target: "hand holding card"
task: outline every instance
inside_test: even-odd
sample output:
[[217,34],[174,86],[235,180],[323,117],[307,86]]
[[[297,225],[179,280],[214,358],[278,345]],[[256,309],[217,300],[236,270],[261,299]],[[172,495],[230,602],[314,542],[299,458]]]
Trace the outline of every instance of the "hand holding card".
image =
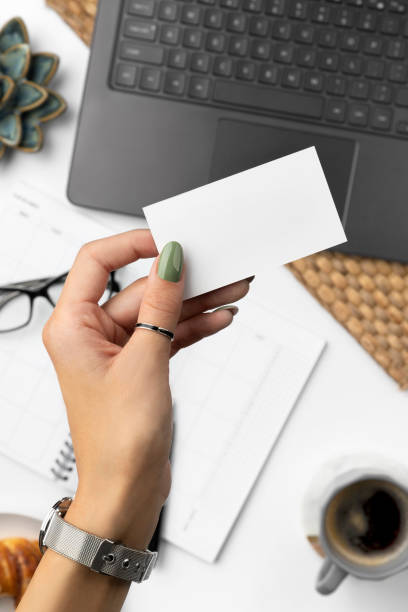
[[144,208],[146,218],[159,251],[170,240],[178,241],[183,245],[186,262],[186,299],[251,276],[265,269],[281,265],[347,241],[316,151],[313,147],[198,188]]

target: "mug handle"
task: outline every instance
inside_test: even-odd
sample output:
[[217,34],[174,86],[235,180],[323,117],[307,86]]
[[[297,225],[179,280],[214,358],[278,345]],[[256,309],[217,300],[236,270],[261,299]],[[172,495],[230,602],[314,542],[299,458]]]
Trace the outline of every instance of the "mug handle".
[[319,572],[316,583],[316,590],[321,594],[325,595],[333,593],[338,587],[347,575],[347,572],[341,568],[329,559],[326,559],[323,564]]

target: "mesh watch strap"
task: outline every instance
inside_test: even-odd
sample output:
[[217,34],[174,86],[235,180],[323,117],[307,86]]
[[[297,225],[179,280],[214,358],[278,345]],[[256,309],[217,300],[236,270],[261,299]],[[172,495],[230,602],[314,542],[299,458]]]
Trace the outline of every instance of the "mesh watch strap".
[[43,544],[60,554],[84,565],[98,572],[116,577],[123,580],[140,583],[148,578],[156,562],[157,553],[149,551],[140,551],[128,548],[122,545],[86,532],[68,523],[56,512],[51,519],[43,540]]

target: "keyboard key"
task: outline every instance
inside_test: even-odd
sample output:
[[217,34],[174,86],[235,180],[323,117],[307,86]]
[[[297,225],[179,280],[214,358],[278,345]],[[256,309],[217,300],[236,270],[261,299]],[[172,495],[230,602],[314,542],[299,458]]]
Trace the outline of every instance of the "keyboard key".
[[379,84],[375,84],[372,94],[372,100],[376,102],[387,104],[391,103],[392,97],[392,88],[387,85]]
[[281,21],[275,21],[272,30],[272,34],[273,38],[280,40],[289,40],[291,36],[291,27],[290,23]]
[[329,23],[330,11],[329,7],[322,5],[315,5],[312,10],[312,21],[318,23],[322,24],[326,24]]
[[230,40],[229,51],[232,55],[244,57],[247,53],[248,49],[248,43],[247,39],[240,37],[232,36]]
[[242,80],[251,81],[255,79],[256,69],[255,64],[247,61],[238,61],[236,69],[236,77]]
[[282,63],[288,64],[292,63],[293,55],[293,47],[289,44],[280,44],[275,46],[274,57],[275,61]]
[[125,42],[120,45],[120,56],[121,58],[135,61],[159,65],[163,63],[164,56],[164,52],[163,48],[147,44]]
[[329,76],[326,85],[326,89],[327,93],[334,95],[340,96],[344,96],[346,92],[346,88],[347,82],[345,78],[341,77],[333,76]]
[[189,96],[193,98],[202,99],[206,99],[209,97],[210,83],[209,79],[202,78],[198,77],[193,77],[190,79],[189,92]]
[[359,104],[351,104],[348,111],[348,122],[352,125],[365,127],[368,123],[369,108],[367,105]]
[[356,75],[361,75],[363,66],[362,60],[360,57],[352,56],[343,56],[341,64],[341,69],[345,74]]
[[367,12],[363,13],[361,13],[358,22],[358,26],[357,24],[358,29],[368,32],[374,32],[376,28],[376,22],[377,18],[375,14]]
[[193,25],[197,25],[200,23],[201,15],[201,10],[199,6],[193,5],[184,5],[182,9],[181,20],[182,24]]
[[305,44],[312,44],[314,39],[314,34],[315,32],[313,26],[305,24],[297,27],[295,31],[295,41]]
[[269,60],[271,53],[271,46],[269,41],[258,41],[254,40],[252,44],[251,49],[251,57],[256,59]]
[[365,71],[365,75],[369,78],[376,79],[381,79],[384,77],[385,67],[384,63],[380,61],[374,60],[369,60],[366,65]]
[[259,88],[249,85],[240,84],[230,81],[219,81],[215,84],[214,93],[214,100],[231,105],[238,105],[273,112],[277,112],[290,115],[295,115],[319,119],[323,111],[323,101],[317,97],[295,92],[281,91],[277,89]]
[[161,30],[160,41],[166,44],[175,45],[179,43],[181,32],[179,27],[175,26],[168,25],[164,25]]
[[234,9],[234,10],[238,9],[240,4],[240,0],[221,0],[220,5],[221,7],[230,9]]
[[408,67],[406,64],[398,63],[392,63],[389,67],[388,79],[393,82],[406,84],[408,75]]
[[298,48],[296,56],[296,62],[298,66],[313,68],[316,63],[316,52],[314,49],[306,48]]
[[278,16],[283,16],[285,13],[286,4],[286,0],[266,0],[266,3],[265,12],[267,15]]
[[306,73],[304,81],[304,89],[309,91],[320,92],[323,90],[324,84],[324,76],[320,73],[314,72]]
[[117,85],[128,87],[132,87],[136,84],[137,67],[133,65],[125,64],[122,63],[117,66],[116,71],[115,81]]
[[164,1],[164,0],[160,3],[159,10],[159,19],[172,22],[176,21],[178,13],[178,7],[176,3],[172,2]]
[[181,72],[168,72],[165,76],[165,81],[164,88],[164,92],[172,95],[177,95],[179,96],[183,94],[185,89],[186,79],[185,75]]
[[357,51],[359,50],[360,42],[360,37],[356,34],[345,32],[342,38],[341,43],[341,49],[348,51]]
[[408,88],[401,88],[403,89],[399,89],[399,90],[396,97],[396,104],[400,106],[407,107],[408,107]]
[[168,66],[174,68],[184,69],[187,65],[187,52],[182,49],[173,49],[169,51],[168,62]]
[[394,17],[383,17],[382,21],[381,22],[381,32],[385,34],[391,35],[395,35],[399,33],[399,25],[400,21],[398,18]]
[[267,84],[276,84],[278,81],[279,71],[277,67],[272,65],[265,65],[265,64],[260,67],[258,80],[262,83]]
[[143,68],[140,83],[140,88],[144,90],[151,91],[157,91],[160,89],[161,73],[158,69]]
[[227,57],[216,57],[214,61],[213,72],[215,75],[220,76],[228,77],[232,75],[232,60]]
[[[208,33],[206,40],[206,49],[209,51],[221,53],[224,52],[226,45],[226,35],[219,33]],[[246,54],[246,50],[243,54],[244,55]]]
[[408,121],[399,121],[397,125],[397,131],[398,133],[403,135],[408,136]]
[[250,24],[250,33],[255,36],[264,37],[268,35],[269,24],[268,20],[262,17],[252,17]]
[[282,85],[289,88],[298,89],[301,84],[301,71],[295,68],[284,68],[282,76]]
[[210,65],[210,56],[200,53],[193,53],[191,59],[191,65],[190,63],[191,70],[195,72],[206,73],[209,71]]
[[307,0],[292,0],[290,9],[289,13],[290,17],[294,19],[305,20],[308,15],[308,4]]
[[350,28],[354,27],[355,15],[354,11],[350,9],[345,8],[343,9],[337,9],[334,20],[334,24],[341,27]]
[[406,12],[407,8],[405,4],[400,0],[389,0],[388,9],[391,12],[400,13],[398,14],[403,14]]
[[125,20],[125,25],[124,32],[126,36],[143,40],[147,40],[151,41],[155,40],[157,31],[157,24],[151,23],[144,21],[138,21],[131,19]]
[[198,49],[201,48],[203,41],[203,33],[199,30],[186,29],[184,33],[183,45],[186,47]]
[[382,108],[373,108],[371,114],[371,118],[370,123],[373,128],[380,130],[388,130],[391,128],[392,118],[392,111],[388,109]]
[[260,13],[262,9],[262,0],[244,0],[243,3],[243,10],[249,12]]
[[347,107],[346,103],[342,100],[329,100],[327,104],[326,115],[326,119],[332,122],[341,123],[345,122]]
[[227,20],[227,27],[226,25],[227,30],[232,32],[241,33],[245,32],[247,23],[247,19],[245,15],[238,13],[234,14],[229,14]]
[[132,15],[147,17],[152,17],[154,13],[155,5],[154,0],[131,0],[128,2],[127,9],[128,13]]
[[387,53],[387,57],[394,59],[404,59],[406,56],[406,43],[402,40],[397,39],[395,40],[390,40],[388,44]]
[[369,86],[367,82],[363,81],[353,81],[350,85],[349,89],[349,93],[350,97],[357,99],[367,99],[369,94]]
[[383,39],[376,37],[370,36],[365,38],[364,45],[364,52],[367,54],[379,56],[382,54],[383,48]]
[[325,29],[320,31],[318,43],[320,46],[328,48],[335,48],[337,44],[337,40],[338,36],[336,31],[334,30]]
[[339,55],[335,53],[327,52],[323,52],[320,56],[319,65],[323,70],[332,71],[337,71],[339,66]]
[[223,22],[223,12],[219,10],[215,9],[208,9],[205,14],[204,24],[207,28],[216,29],[221,29]]

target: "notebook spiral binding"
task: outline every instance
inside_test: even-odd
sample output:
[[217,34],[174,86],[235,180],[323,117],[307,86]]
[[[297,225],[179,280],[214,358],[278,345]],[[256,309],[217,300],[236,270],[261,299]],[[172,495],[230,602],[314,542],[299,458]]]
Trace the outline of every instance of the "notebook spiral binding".
[[69,439],[65,440],[62,447],[59,452],[59,455],[55,458],[54,464],[51,468],[51,471],[54,477],[59,480],[66,481],[69,479],[70,473],[74,470],[75,460],[74,449],[71,441],[71,437],[69,434]]

